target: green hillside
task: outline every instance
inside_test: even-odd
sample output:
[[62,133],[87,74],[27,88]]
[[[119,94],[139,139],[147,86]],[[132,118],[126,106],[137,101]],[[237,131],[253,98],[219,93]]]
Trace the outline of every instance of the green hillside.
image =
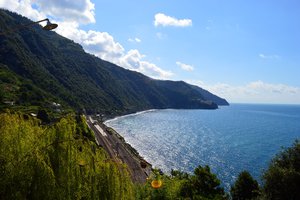
[[0,114],[0,175],[1,179],[0,184],[0,199],[117,199],[133,199],[134,188],[126,166],[109,159],[103,149],[99,148],[94,141],[93,133],[88,128],[83,117],[71,115],[61,119],[56,123],[50,126],[41,126],[38,119],[18,113],[13,114],[9,112]]
[[[53,32],[43,30],[40,25],[35,25],[29,28],[24,28],[14,32],[0,36],[0,78],[1,89],[0,100],[8,102],[13,102],[17,105],[34,105],[43,106],[47,105],[51,102],[56,102],[68,107],[79,110],[84,108],[87,112],[98,112],[115,115],[155,108],[179,108],[196,109],[194,108],[214,109],[218,107],[217,104],[222,101],[222,104],[227,104],[226,100],[217,97],[213,99],[208,98],[193,86],[181,81],[165,81],[152,79],[140,73],[124,69],[116,65],[84,52],[80,45]],[[1,32],[7,31],[22,24],[26,24],[31,22],[30,20],[17,14],[4,10],[0,10],[0,22]],[[216,99],[221,100],[216,103]]]
[[[201,88],[193,86],[181,81],[165,81],[152,79],[140,73],[127,70],[89,54],[85,53],[81,46],[55,33],[42,30],[39,25],[13,32],[6,32],[21,24],[28,24],[29,20],[17,14],[0,9],[0,199],[110,199],[135,199],[148,200],[165,199],[169,200],[178,199],[211,199],[220,200],[231,199],[235,200],[246,199],[260,200],[275,199],[300,199],[299,187],[300,183],[300,143],[297,139],[293,146],[282,150],[270,161],[269,166],[262,174],[260,185],[246,170],[240,173],[229,191],[224,191],[222,184],[216,175],[212,173],[209,166],[198,166],[192,174],[176,170],[172,170],[170,174],[164,174],[160,169],[154,169],[144,184],[133,183],[129,175],[128,166],[115,159],[111,159],[103,149],[96,144],[93,133],[87,126],[85,116],[73,112],[83,110],[93,113],[100,112],[110,116],[152,108],[160,108],[215,109],[220,105],[228,105],[227,101]],[[33,111],[38,111],[36,117]]]

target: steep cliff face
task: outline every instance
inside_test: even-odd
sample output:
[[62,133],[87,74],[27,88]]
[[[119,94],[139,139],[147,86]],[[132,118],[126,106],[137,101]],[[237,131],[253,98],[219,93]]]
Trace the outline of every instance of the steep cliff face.
[[[46,101],[56,101],[69,106],[75,109],[80,109],[84,108],[88,111],[99,112],[120,113],[131,112],[153,108],[197,108],[214,109],[218,107],[217,104],[225,104],[223,99],[204,91],[200,88],[193,86],[181,81],[165,81],[152,79],[140,73],[128,70],[84,52],[83,48],[78,44],[53,32],[42,30],[41,25],[35,25],[29,28],[26,28],[0,36],[0,69],[3,74],[9,74],[13,79],[18,81],[14,83],[9,83],[14,88],[15,95],[8,95],[9,90],[5,90],[1,98],[12,100],[20,104],[25,103],[29,104],[33,102],[30,97],[32,95],[36,96],[34,103],[39,104]],[[26,24],[31,22],[30,20],[17,14],[4,10],[0,10],[0,27],[6,27],[0,30],[3,31],[21,24]],[[1,78],[2,86],[8,82]],[[27,101],[25,97],[29,97]]]

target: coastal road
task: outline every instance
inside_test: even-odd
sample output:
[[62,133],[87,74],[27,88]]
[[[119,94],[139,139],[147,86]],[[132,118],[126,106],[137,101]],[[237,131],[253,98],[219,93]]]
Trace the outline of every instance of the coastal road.
[[[138,156],[133,153],[129,145],[120,139],[120,136],[116,133],[106,131],[107,127],[103,124],[95,120],[93,120],[91,116],[86,116],[87,123],[90,128],[94,133],[97,144],[103,148],[114,161],[125,163],[128,167],[132,180],[137,183],[144,183],[149,175],[150,175],[152,166],[147,162],[142,159]],[[146,163],[146,167],[144,168],[141,167],[141,162]]]

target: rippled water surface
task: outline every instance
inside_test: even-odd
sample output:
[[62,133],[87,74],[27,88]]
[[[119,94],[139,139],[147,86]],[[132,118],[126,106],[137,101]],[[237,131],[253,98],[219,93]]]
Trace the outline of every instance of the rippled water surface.
[[295,139],[300,138],[300,106],[284,105],[258,105],[232,104],[234,105],[222,107],[217,110],[156,110],[120,117],[106,122],[107,125],[112,127],[125,137],[125,140],[138,150],[140,154],[154,166],[162,169],[163,171],[168,172],[172,169],[177,169],[192,172],[194,168],[199,165],[209,165],[213,172],[217,174],[219,178],[227,189],[234,181],[239,172],[243,170],[248,170],[259,181],[263,169],[267,168],[269,162],[274,155],[280,151],[282,146],[286,147],[291,146]]

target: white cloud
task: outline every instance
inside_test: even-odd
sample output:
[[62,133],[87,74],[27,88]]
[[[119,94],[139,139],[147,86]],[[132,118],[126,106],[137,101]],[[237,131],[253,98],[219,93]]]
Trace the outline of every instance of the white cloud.
[[95,7],[93,3],[89,0],[78,0],[74,1],[66,0],[36,0],[31,2],[37,5],[39,11],[51,16],[56,19],[60,19],[61,20],[70,22],[75,21],[81,24],[94,23],[95,21],[94,13]]
[[[91,30],[86,31],[79,28],[81,24],[83,24],[95,22],[94,13],[94,4],[89,0],[78,0],[74,1],[64,0],[21,0],[17,1],[5,0],[0,0],[0,7],[19,13],[35,21],[45,18],[46,16],[52,19],[51,21],[59,24],[58,28],[54,31],[82,45],[85,51],[95,55],[105,60],[112,62],[125,68],[141,72],[153,78],[164,79],[171,77],[173,73],[162,69],[153,63],[144,60],[145,56],[141,54],[138,50],[130,50],[126,52],[123,46],[114,40],[113,36],[106,32],[102,32]],[[140,38],[134,38],[134,42],[141,42]]]
[[133,42],[140,43],[141,41],[141,39],[137,38],[129,38],[128,40],[129,42]]
[[20,1],[12,0],[0,0],[0,7],[16,12],[33,20],[39,20],[48,16],[56,20],[67,22],[76,22],[80,24],[84,24],[91,23],[95,22],[94,11],[94,4],[89,0],[78,0],[74,1],[66,0],[18,0]]
[[163,70],[154,64],[146,61],[143,61],[143,58],[146,56],[141,54],[140,53],[139,51],[135,49],[136,50],[131,50],[127,52],[127,54],[122,57],[119,64],[124,67],[129,69],[137,71],[148,75],[152,77],[153,78],[166,79],[174,75],[173,74],[172,72]]
[[280,57],[280,56],[275,54],[273,55],[266,55],[261,53],[260,55],[259,53],[259,57],[263,59],[279,59]]
[[178,61],[175,63],[182,69],[186,71],[193,71],[194,69],[194,67],[190,65],[182,63]]
[[120,66],[125,68],[143,73],[153,78],[162,79],[166,79],[172,76],[173,74],[172,72],[166,71],[160,68],[154,64],[144,60],[145,55],[143,55],[136,49],[126,52],[124,48],[120,43],[116,42],[110,34],[106,32],[88,31],[80,30],[78,23],[71,23],[65,22],[64,24],[60,24],[61,26],[57,30],[58,33],[77,42],[81,44],[86,51],[95,55],[103,59],[114,63]]
[[159,25],[166,27],[164,26],[168,26],[183,27],[192,26],[192,20],[190,19],[177,19],[173,17],[165,15],[166,14],[161,13],[157,13],[155,16],[154,25],[157,26],[161,26]]
[[163,33],[159,32],[157,32],[156,35],[158,39],[162,40],[168,37],[167,36],[167,35]]
[[207,22],[207,26],[204,28],[208,31],[212,30],[212,29],[214,25],[214,21],[212,20],[208,20]]
[[31,4],[32,4],[32,0],[23,0],[19,1],[5,0],[1,0],[0,3],[0,7],[3,8],[16,12],[31,19],[35,21],[45,18],[46,18],[46,15],[34,9]]
[[201,81],[186,81],[192,84],[197,85],[205,89],[209,90],[209,91],[226,99],[230,102],[251,103],[279,103],[296,104],[300,104],[300,87],[295,87],[283,84],[274,84],[268,83],[261,81],[255,81],[248,83],[244,85],[236,86],[224,83],[210,84],[206,84]]

